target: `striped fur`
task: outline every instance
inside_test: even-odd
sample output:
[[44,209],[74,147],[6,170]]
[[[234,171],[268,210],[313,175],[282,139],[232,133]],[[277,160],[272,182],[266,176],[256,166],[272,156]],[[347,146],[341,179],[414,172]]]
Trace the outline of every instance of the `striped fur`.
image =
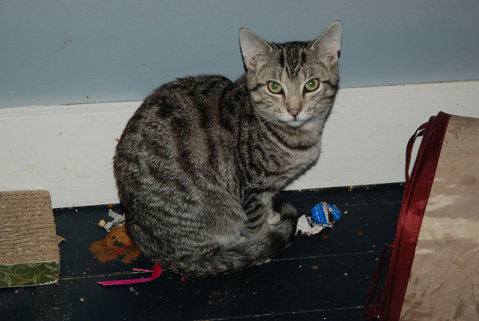
[[[338,82],[337,56],[335,62],[324,50],[328,43],[315,47],[316,42],[267,43],[260,39],[246,40],[240,38],[247,73],[234,82],[220,76],[202,76],[179,79],[157,89],[147,98],[128,123],[117,147],[114,162],[114,170],[121,202],[126,212],[126,226],[133,241],[145,255],[169,270],[188,277],[203,277],[234,272],[252,265],[266,262],[290,244],[296,229],[296,211],[292,206],[276,197],[277,192],[312,166],[319,156],[322,129],[333,104]],[[303,86],[308,77],[321,79],[320,89],[311,93],[304,93]],[[281,95],[274,95],[267,91],[267,81],[280,80],[285,92]],[[292,104],[301,109],[298,115],[287,114]],[[249,45],[258,45],[263,51],[257,51]],[[318,39],[324,42],[326,32]],[[255,44],[256,40],[264,43]]]

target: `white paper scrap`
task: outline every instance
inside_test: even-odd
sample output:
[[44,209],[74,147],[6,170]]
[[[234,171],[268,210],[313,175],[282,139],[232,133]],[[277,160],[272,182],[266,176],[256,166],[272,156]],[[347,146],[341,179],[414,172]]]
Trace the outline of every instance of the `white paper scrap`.
[[320,233],[324,228],[324,226],[317,223],[313,220],[311,216],[303,215],[298,219],[297,225],[297,229],[296,234],[301,231],[301,234],[305,234],[309,236]]
[[105,224],[103,227],[107,232],[109,232],[114,228],[121,225],[125,222],[125,217],[122,215],[115,213],[113,210],[109,209],[108,214],[113,220]]

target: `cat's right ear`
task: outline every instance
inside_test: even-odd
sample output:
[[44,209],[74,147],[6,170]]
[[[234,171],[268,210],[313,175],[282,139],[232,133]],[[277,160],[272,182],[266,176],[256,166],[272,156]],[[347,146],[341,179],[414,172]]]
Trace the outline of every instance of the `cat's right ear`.
[[239,35],[240,43],[244,64],[247,69],[252,72],[256,72],[258,70],[258,66],[264,61],[266,60],[266,56],[272,52],[272,47],[264,40],[246,28],[242,28]]

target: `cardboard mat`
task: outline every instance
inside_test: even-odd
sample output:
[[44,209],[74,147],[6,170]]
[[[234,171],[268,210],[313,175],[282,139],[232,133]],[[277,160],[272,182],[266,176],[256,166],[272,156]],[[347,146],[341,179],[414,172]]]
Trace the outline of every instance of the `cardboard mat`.
[[58,245],[63,239],[56,235],[56,230],[49,191],[18,191],[0,192],[0,287],[31,286],[58,282],[60,264],[60,254]]

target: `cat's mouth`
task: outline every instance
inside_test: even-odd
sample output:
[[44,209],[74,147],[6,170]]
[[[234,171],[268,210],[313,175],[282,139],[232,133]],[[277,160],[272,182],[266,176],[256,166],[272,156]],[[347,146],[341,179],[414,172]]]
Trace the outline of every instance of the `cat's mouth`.
[[298,113],[294,115],[293,115],[289,113],[277,113],[276,116],[279,121],[289,126],[294,127],[299,127],[301,126],[308,121],[311,117],[303,111],[302,111]]
[[299,115],[295,115],[297,116],[293,116],[287,117],[290,119],[284,120],[282,121],[286,123],[290,126],[293,127],[300,127],[310,118]]

